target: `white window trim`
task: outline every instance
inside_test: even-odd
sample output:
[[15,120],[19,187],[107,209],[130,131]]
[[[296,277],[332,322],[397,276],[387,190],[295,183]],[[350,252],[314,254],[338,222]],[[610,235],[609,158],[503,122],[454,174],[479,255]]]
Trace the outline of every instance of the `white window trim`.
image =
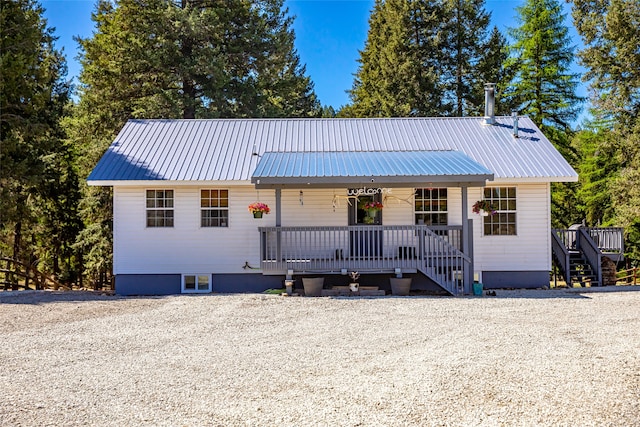
[[[520,198],[518,189],[518,185],[496,185],[494,186],[490,186],[484,187],[489,189],[498,188],[514,188],[516,192],[515,200],[516,202],[516,209],[503,211],[497,210],[495,214],[504,213],[515,213],[516,217],[515,223],[516,229],[515,234],[485,234],[484,219],[485,217],[480,216],[481,224],[481,236],[491,238],[511,238],[518,237],[520,229],[519,220],[520,222],[520,216],[518,208],[520,204]],[[484,188],[482,190],[482,198],[484,198]]]
[[[212,293],[212,275],[209,273],[188,273],[186,274],[182,274],[181,281],[181,293]],[[192,289],[185,289],[185,278],[188,276],[195,276],[196,280],[196,289],[190,290]],[[203,276],[207,277],[208,285],[207,290],[201,290],[197,289],[197,280],[199,276]]]
[[[144,221],[145,229],[161,230],[164,229],[171,229],[175,228],[176,222],[176,213],[175,209],[176,205],[176,190],[173,188],[160,187],[162,188],[145,188],[144,193]],[[173,206],[170,208],[151,208],[147,207],[147,191],[169,191],[167,190],[173,191]],[[174,215],[173,218],[173,225],[169,226],[149,226],[147,220],[147,212],[150,210],[172,210]]]
[[[199,227],[202,229],[226,229],[230,227],[230,208],[229,204],[230,196],[230,189],[226,188],[203,187],[199,189],[199,199],[200,205],[198,222],[199,220]],[[228,207],[219,207],[213,208],[209,207],[204,209],[201,204],[202,202],[201,190],[216,190],[220,191],[222,190],[227,191],[227,199]],[[226,210],[227,214],[226,225],[214,226],[202,226],[202,210]]]
[[[415,194],[416,190],[423,189],[429,189],[426,187],[415,187],[413,190],[413,224],[416,224],[416,215],[420,214],[424,215],[441,214],[445,214],[447,218],[447,224],[439,224],[436,226],[448,226],[450,221],[449,212],[449,187],[434,187],[431,189],[438,189],[438,190],[442,189],[446,190],[446,196],[445,200],[447,201],[447,211],[430,211],[432,210],[426,211],[427,210],[417,211],[416,208],[416,199]],[[437,200],[443,200],[439,196]],[[427,200],[423,198],[422,200]]]

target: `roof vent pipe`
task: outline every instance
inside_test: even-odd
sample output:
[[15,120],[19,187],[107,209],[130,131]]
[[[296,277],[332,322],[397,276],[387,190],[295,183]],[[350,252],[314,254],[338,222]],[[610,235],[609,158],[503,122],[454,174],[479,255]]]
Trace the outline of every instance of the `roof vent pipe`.
[[485,83],[485,109],[484,124],[489,125],[495,124],[495,83]]
[[518,113],[517,111],[512,111],[513,125],[513,137],[515,138],[519,138]]

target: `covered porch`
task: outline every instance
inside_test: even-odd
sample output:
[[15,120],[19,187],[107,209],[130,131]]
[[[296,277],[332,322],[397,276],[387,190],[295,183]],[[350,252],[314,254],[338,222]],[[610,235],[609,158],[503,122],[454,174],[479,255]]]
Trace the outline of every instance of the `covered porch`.
[[[259,227],[260,239],[260,266],[264,275],[345,274],[352,271],[369,274],[395,274],[398,278],[403,274],[420,273],[452,295],[470,293],[473,281],[473,259],[472,222],[468,217],[468,187],[483,187],[494,176],[491,172],[462,153],[454,151],[410,151],[412,152],[264,153],[252,177],[256,189],[273,189],[275,193],[275,227]],[[358,203],[359,195],[368,193],[379,194],[388,188],[421,188],[425,187],[457,187],[461,189],[461,221],[459,225],[393,225],[377,220],[361,223],[349,216],[341,226],[319,224],[292,227],[282,223],[282,212],[288,208],[282,204],[282,189],[344,188],[345,193],[353,194],[348,203]]]
[[398,225],[382,226],[372,226],[315,227],[260,227],[261,243],[261,268],[265,274],[345,274],[352,271],[373,274],[385,274],[392,273],[397,275],[420,272],[453,295],[464,293],[468,282],[464,277],[473,271],[472,259],[461,250],[465,246],[471,249],[471,240],[465,245],[462,239],[463,226],[438,226],[428,227],[423,225],[405,226]]

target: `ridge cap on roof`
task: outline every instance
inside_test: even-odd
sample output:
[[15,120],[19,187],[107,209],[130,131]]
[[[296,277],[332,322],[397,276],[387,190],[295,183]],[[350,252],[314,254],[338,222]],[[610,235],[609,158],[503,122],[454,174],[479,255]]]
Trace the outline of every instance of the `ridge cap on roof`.
[[[128,119],[129,122],[183,122],[216,121],[355,121],[390,121],[413,120],[482,120],[484,116],[476,116],[454,117],[449,116],[443,117],[431,117],[380,117],[358,118],[341,118],[336,117],[332,118],[298,118],[294,117],[288,118],[217,118],[177,119],[158,118],[148,119]],[[495,116],[496,119],[509,119],[513,117],[508,115],[506,116]],[[518,119],[529,118],[525,115],[519,115]]]

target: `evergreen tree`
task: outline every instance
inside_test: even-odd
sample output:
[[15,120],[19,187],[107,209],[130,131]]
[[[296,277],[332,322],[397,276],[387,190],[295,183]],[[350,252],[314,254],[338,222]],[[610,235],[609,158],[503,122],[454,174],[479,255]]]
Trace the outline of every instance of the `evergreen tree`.
[[[521,113],[529,116],[545,132],[552,127],[562,131],[567,131],[571,129],[570,123],[577,118],[583,99],[576,94],[579,76],[569,70],[574,57],[574,50],[564,22],[565,17],[562,13],[562,8],[558,0],[527,0],[524,5],[518,8],[520,26],[509,31],[514,41],[511,47],[512,54],[506,65],[515,67],[515,77],[508,95],[514,97]],[[567,146],[559,148],[564,155],[568,154]]]
[[[109,0],[99,0],[92,18],[97,26],[92,37],[78,40],[81,48],[80,100],[68,125],[72,140],[80,153],[79,172],[81,177],[86,177],[127,120],[133,118],[297,117],[319,116],[320,109],[310,80],[294,48],[294,34],[291,28],[292,20],[283,7],[283,0],[236,0],[221,2],[194,0],[120,0],[115,3]],[[111,268],[111,193],[109,189],[84,187],[81,207],[86,226],[76,245],[81,250],[92,282],[108,281]]]
[[342,108],[340,116],[369,117],[424,116],[438,115],[442,110],[444,88],[439,79],[439,68],[438,39],[442,32],[442,4],[427,0],[377,0],[370,17],[368,35],[364,50],[360,52],[359,65],[352,88],[349,92],[352,104]]
[[[489,56],[496,52],[487,50],[487,35],[490,15],[484,10],[484,0],[377,0],[369,20],[369,31],[364,50],[360,52],[359,65],[350,94],[352,104],[343,108],[338,115],[363,117],[414,116],[456,116],[477,115],[483,108],[485,76],[501,74],[502,65]],[[504,43],[504,39],[498,39],[497,43]]]
[[[494,26],[485,45],[483,56],[480,57],[477,67],[480,78],[475,81],[475,86],[472,94],[484,97],[484,83],[496,83],[496,94],[495,98],[496,106],[496,113],[499,115],[509,115],[516,107],[513,98],[507,96],[507,92],[514,78],[515,72],[515,65],[508,62],[509,54],[509,48],[505,36]],[[469,115],[484,115],[484,98],[477,100],[476,111],[469,111]]]
[[64,141],[65,136],[60,125],[69,98],[70,86],[65,80],[66,64],[62,54],[54,48],[53,29],[48,27],[42,16],[44,10],[33,0],[2,1],[0,11],[0,29],[1,33],[0,62],[2,66],[0,77],[0,214],[0,251],[28,264],[40,259],[42,266],[57,275],[65,270],[65,278],[73,277],[77,262],[71,247],[80,226],[75,210],[78,201],[73,152]]
[[[445,88],[445,104],[451,115],[458,116],[478,115],[483,110],[484,102],[484,94],[483,85],[487,82],[497,83],[497,80],[484,80],[480,68],[480,64],[485,65],[487,74],[500,74],[501,63],[489,64],[494,58],[487,57],[487,33],[490,19],[490,15],[484,8],[485,0],[444,0],[444,14],[446,24],[443,30],[441,57],[442,80]],[[498,50],[498,58],[502,55]]]
[[586,47],[579,52],[581,62],[587,69],[584,79],[590,82],[592,99],[597,115],[607,120],[607,124],[593,137],[591,152],[586,152],[584,159],[585,168],[595,164],[600,166],[598,180],[601,184],[589,194],[591,180],[587,182],[583,191],[587,202],[592,201],[591,205],[598,206],[598,200],[607,201],[606,208],[600,211],[593,210],[592,216],[586,218],[608,225],[625,226],[628,256],[640,261],[640,198],[638,191],[640,183],[640,118],[640,4],[634,0],[574,0],[573,16],[575,25]]

